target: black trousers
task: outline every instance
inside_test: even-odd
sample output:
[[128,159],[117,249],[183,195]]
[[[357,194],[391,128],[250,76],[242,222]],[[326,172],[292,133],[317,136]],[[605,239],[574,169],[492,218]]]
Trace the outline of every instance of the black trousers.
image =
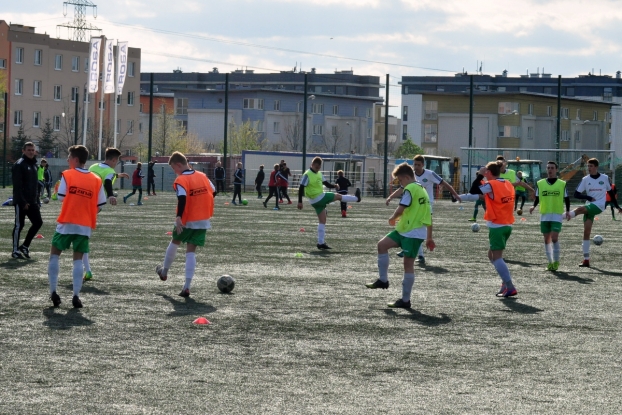
[[279,205],[279,200],[278,191],[276,186],[269,186],[269,196],[264,200],[264,204],[267,204],[268,200],[274,196],[275,198],[276,203],[276,207],[280,206]]
[[241,203],[241,190],[242,184],[240,183],[234,183],[234,192],[233,196],[232,201],[235,201],[236,196],[237,196],[240,203]]
[[20,234],[24,227],[26,216],[31,222],[31,226],[28,231],[25,239],[23,243],[24,246],[29,247],[32,241],[41,227],[43,223],[41,216],[40,207],[36,204],[30,204],[27,209],[21,208],[17,205],[15,205],[15,224],[13,232],[13,252],[17,251],[19,246]]
[[155,196],[156,193],[155,192],[155,182],[154,178],[150,178],[149,180],[148,178],[148,194],[151,194],[151,190]]
[[223,179],[216,179],[216,191],[219,192],[224,192],[225,190],[225,180]]
[[288,202],[292,202],[291,201],[287,192],[288,191],[288,187],[279,187],[280,199],[281,200],[283,200],[283,198],[286,198]]

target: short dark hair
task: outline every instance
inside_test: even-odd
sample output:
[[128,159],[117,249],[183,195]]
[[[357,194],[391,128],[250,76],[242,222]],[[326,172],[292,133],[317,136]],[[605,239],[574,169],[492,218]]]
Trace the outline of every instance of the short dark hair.
[[548,161],[547,164],[551,164],[555,165],[556,168],[559,168],[558,163],[554,161]]
[[498,155],[496,159],[498,161],[506,161],[505,157],[502,155]]
[[318,156],[317,156],[315,157],[314,157],[311,163],[312,164],[320,164],[321,166],[322,162],[322,158]]
[[412,178],[414,178],[414,171],[410,165],[408,163],[404,162],[395,167],[395,168],[392,173],[392,177],[396,178],[400,175],[406,175]]
[[416,161],[417,161],[421,162],[425,164],[425,159],[423,155],[417,155],[413,158],[413,162]]
[[178,151],[176,151],[169,157],[169,161],[168,164],[171,165],[175,163],[180,163],[186,165],[188,164],[187,157],[186,159],[185,155]]
[[588,160],[588,164],[591,164],[597,167],[599,166],[599,162],[598,159],[594,158],[591,158]]
[[72,157],[77,157],[80,163],[80,164],[84,165],[87,161],[89,156],[89,152],[87,148],[85,146],[81,145],[75,145],[70,147],[69,146],[68,152],[71,158]]
[[498,161],[494,161],[487,163],[486,167],[490,172],[493,176],[498,177],[500,174],[502,166],[502,161],[500,160],[496,160]]
[[24,150],[28,147],[33,146],[31,147],[36,147],[34,143],[29,141],[29,142],[24,143],[23,148],[22,146],[22,150]]
[[107,160],[111,160],[120,157],[122,153],[118,149],[113,147],[112,148],[108,147],[110,148],[106,148],[105,153],[105,159]]

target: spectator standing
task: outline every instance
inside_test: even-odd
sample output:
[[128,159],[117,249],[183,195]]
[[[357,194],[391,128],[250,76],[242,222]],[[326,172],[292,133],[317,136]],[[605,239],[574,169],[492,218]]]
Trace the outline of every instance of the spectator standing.
[[225,193],[225,181],[226,177],[225,170],[222,166],[220,161],[216,162],[216,167],[214,171],[214,177],[216,184],[216,193],[221,192]]
[[274,195],[276,203],[274,210],[279,210],[279,199],[277,190],[276,179],[276,175],[279,170],[279,164],[274,164],[274,168],[270,175],[269,180],[269,196],[264,200],[263,204],[266,209],[267,207],[267,203]]
[[261,187],[265,178],[264,166],[263,164],[259,166],[259,170],[256,177],[255,182],[255,187],[258,193],[258,199],[262,199],[262,187]]
[[237,195],[239,204],[242,204],[241,193],[241,189],[244,178],[243,166],[242,162],[238,162],[237,167],[234,173],[234,192],[232,202],[235,205],[237,205],[235,201]]
[[[344,172],[341,170],[337,171],[338,177],[336,180],[339,190],[336,192],[342,195],[348,195],[348,187],[352,186],[351,182],[344,176]],[[340,203],[341,207],[341,213],[343,218],[347,217],[347,204],[343,199]]]
[[148,164],[148,176],[147,174],[148,182],[148,195],[151,196],[151,195],[156,196],[155,187],[155,177],[156,177],[154,169],[155,162],[151,160]]

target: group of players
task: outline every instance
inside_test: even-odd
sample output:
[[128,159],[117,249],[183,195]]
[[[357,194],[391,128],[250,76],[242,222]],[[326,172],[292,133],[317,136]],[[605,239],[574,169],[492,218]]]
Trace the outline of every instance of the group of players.
[[[431,170],[425,169],[425,158],[419,155],[414,158],[414,168],[406,163],[397,166],[392,174],[401,185],[386,201],[387,206],[393,198],[400,198],[399,204],[389,219],[389,224],[396,228],[377,243],[379,279],[366,285],[369,289],[388,288],[389,249],[400,247],[404,266],[401,298],[387,306],[398,308],[411,308],[410,298],[415,277],[414,263],[425,264],[423,244],[431,251],[435,248],[432,223],[433,185],[446,187],[457,202],[486,200],[485,217],[489,231],[489,245],[488,258],[503,281],[497,297],[513,297],[518,293],[503,257],[503,251],[511,234],[514,221],[516,187],[523,187],[535,192],[535,200],[530,213],[540,204],[541,224],[548,271],[558,271],[560,252],[559,235],[563,221],[583,214],[584,226],[582,267],[590,267],[590,236],[594,217],[604,211],[608,193],[613,205],[621,212],[607,175],[598,173],[598,159],[588,159],[588,173],[574,193],[574,198],[586,200],[585,205],[571,211],[566,182],[557,178],[558,164],[552,161],[547,162],[547,178],[539,180],[534,189],[509,170],[503,156],[481,168],[468,193],[459,195],[452,186]],[[60,268],[59,261],[61,253],[73,246],[73,307],[82,308],[79,294],[84,280],[92,277],[89,264],[89,240],[96,223],[97,214],[106,203],[117,205],[112,185],[117,178],[128,176],[114,170],[121,154],[117,148],[106,148],[106,161],[84,168],[89,154],[85,146],[75,145],[68,149],[68,169],[63,172],[57,193],[62,205],[52,243],[48,268],[50,298],[55,308],[62,303],[56,290]],[[169,164],[177,176],[173,185],[177,198],[175,225],[162,264],[155,268],[161,280],[165,281],[180,244],[186,242],[185,282],[179,295],[188,298],[196,266],[196,248],[205,244],[206,231],[211,228],[210,220],[213,214],[216,188],[204,173],[193,170],[183,154],[176,152],[170,156]],[[300,181],[297,209],[303,209],[303,195],[308,198],[318,217],[317,249],[330,249],[325,240],[326,208],[332,201],[361,202],[360,188],[352,195],[324,191],[324,186],[339,191],[339,186],[326,181],[321,173],[322,159],[316,156]],[[32,203],[16,198],[16,230],[21,231],[24,213],[29,214],[36,210]],[[34,143],[25,143],[23,150],[24,156],[15,166],[36,164]],[[22,245],[16,250],[28,256],[28,247]],[[18,230],[18,217],[22,223]]]
[[518,294],[508,267],[503,258],[503,253],[512,231],[512,225],[515,221],[514,213],[517,209],[516,195],[528,188],[535,193],[534,205],[529,209],[530,213],[540,204],[540,225],[544,240],[544,249],[548,261],[547,270],[555,272],[559,269],[560,251],[559,235],[564,219],[569,220],[583,214],[584,227],[582,247],[584,257],[579,267],[590,267],[590,239],[594,218],[604,211],[607,203],[611,203],[618,211],[622,212],[618,204],[608,176],[598,172],[599,161],[594,158],[588,160],[588,173],[574,192],[574,198],[585,200],[586,204],[571,211],[566,182],[557,177],[559,165],[553,161],[547,162],[547,177],[536,182],[535,190],[507,167],[507,162],[503,156],[481,168],[468,194],[456,195],[454,189],[431,171],[423,169],[424,161],[423,155],[414,158],[415,172],[405,163],[396,167],[392,175],[400,181],[401,188],[387,199],[387,206],[393,197],[402,194],[399,206],[389,219],[389,223],[396,226],[394,230],[378,242],[378,257],[379,279],[365,285],[371,289],[385,289],[389,287],[388,272],[389,258],[388,249],[400,246],[404,260],[404,274],[402,284],[402,297],[387,306],[398,308],[411,308],[410,300],[414,279],[414,263],[418,255],[419,264],[423,263],[422,246],[424,241],[429,250],[433,250],[435,245],[432,235],[432,214],[431,203],[433,199],[432,184],[426,186],[430,180],[447,187],[456,200],[482,202],[486,208],[484,217],[489,231],[489,243],[488,258],[501,278],[501,286],[496,295],[500,297],[513,297]]

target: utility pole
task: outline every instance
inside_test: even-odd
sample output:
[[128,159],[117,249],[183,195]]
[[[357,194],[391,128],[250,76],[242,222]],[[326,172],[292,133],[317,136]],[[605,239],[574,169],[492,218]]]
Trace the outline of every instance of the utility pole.
[[[63,15],[67,16],[67,5],[74,5],[74,18],[73,22],[68,22],[64,24],[57,25],[57,28],[64,27],[68,28],[70,32],[70,36],[71,40],[79,41],[83,42],[87,41],[86,31],[97,31],[101,32],[101,30],[87,22],[85,16],[87,7],[93,7],[93,14],[94,18],[97,18],[97,6],[89,0],[74,0],[72,1],[67,1],[63,2]],[[71,36],[71,32],[73,29],[73,36]]]

